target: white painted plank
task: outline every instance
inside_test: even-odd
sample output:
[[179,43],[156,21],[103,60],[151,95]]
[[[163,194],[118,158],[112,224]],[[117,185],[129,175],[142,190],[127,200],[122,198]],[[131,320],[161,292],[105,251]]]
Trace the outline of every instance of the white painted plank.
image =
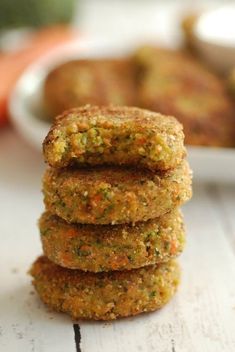
[[222,214],[222,219],[225,233],[230,242],[235,254],[235,185],[223,184],[222,185],[218,185],[216,188],[215,197],[215,203],[219,212]]
[[36,294],[32,295],[33,289],[30,283],[31,280],[27,272],[32,263],[41,252],[41,247],[36,222],[42,211],[41,180],[43,165],[41,156],[34,153],[11,131],[1,131],[0,146],[0,193],[1,197],[0,206],[0,291],[0,352],[24,351],[41,352],[54,352],[75,351],[75,344],[71,321],[68,317],[58,314],[50,313],[39,300]]

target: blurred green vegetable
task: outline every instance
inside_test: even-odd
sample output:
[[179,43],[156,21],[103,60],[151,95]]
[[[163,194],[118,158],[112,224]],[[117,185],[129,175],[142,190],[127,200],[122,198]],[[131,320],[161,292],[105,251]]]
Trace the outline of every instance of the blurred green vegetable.
[[39,27],[52,24],[59,23],[66,23],[71,21],[73,14],[75,6],[77,2],[76,0],[0,0],[0,29],[16,28],[26,26]]

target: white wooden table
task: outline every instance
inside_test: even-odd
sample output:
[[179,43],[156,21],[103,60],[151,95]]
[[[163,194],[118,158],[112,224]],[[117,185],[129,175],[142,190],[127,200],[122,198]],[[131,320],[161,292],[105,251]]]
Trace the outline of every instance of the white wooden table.
[[31,285],[27,271],[34,259],[41,253],[41,249],[36,222],[43,209],[41,190],[41,176],[44,167],[40,155],[35,153],[9,129],[0,132],[0,335],[0,352],[30,351],[35,352],[142,352],[235,352],[235,185],[195,184],[193,200],[184,207],[184,211],[187,225],[188,241],[186,249],[181,258],[183,270],[182,284],[175,298],[161,311],[111,323],[98,323],[78,322],[75,326],[67,315],[52,313],[40,302]]

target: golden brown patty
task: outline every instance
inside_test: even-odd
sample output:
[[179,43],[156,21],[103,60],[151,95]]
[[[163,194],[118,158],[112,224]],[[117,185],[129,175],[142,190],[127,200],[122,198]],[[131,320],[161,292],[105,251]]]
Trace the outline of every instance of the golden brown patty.
[[88,104],[107,105],[111,104],[118,105],[135,105],[135,91],[133,67],[128,59],[102,59],[98,60],[81,60],[71,61],[63,64],[51,71],[46,79],[44,89],[44,99],[45,105],[49,113],[53,117],[68,109]]
[[196,53],[197,51],[195,47],[195,40],[196,42],[195,36],[194,29],[200,15],[199,12],[191,12],[193,13],[189,13],[182,19],[181,24],[181,28],[183,32],[184,36],[185,45],[187,49],[188,49],[194,53],[195,52]]
[[235,68],[233,68],[229,74],[227,82],[227,87],[229,91],[229,92],[234,100],[235,100]]
[[139,106],[153,110],[165,114],[174,115],[184,125],[185,140],[187,144],[198,145],[205,145],[222,146],[226,147],[235,146],[235,110],[234,106],[226,93],[223,83],[212,73],[207,70],[204,66],[187,54],[179,51],[158,49],[151,47],[146,47],[139,50],[136,56],[136,61],[139,66],[139,75],[138,94]]
[[70,223],[101,224],[119,224],[132,222],[143,221],[161,216],[170,210],[186,202],[191,196],[191,173],[187,162],[185,161],[176,169],[168,172],[164,174],[143,170],[101,167],[97,168],[77,169],[58,169],[50,168],[46,171],[43,181],[44,202],[47,210],[57,215]]
[[43,146],[45,161],[54,167],[65,167],[72,164],[81,165],[99,165],[103,164],[136,166],[148,168],[154,170],[166,170],[176,167],[182,160],[185,155],[184,138],[182,127],[175,118],[132,107],[108,107],[86,106],[81,108],[71,110],[58,117],[53,125],[44,142]]
[[46,211],[41,217],[39,223],[44,254],[52,261],[57,264],[72,269],[77,269],[94,272],[120,270],[127,270],[142,267],[147,265],[165,262],[181,253],[183,249],[185,241],[185,234],[182,216],[178,210],[174,210],[159,218],[145,222],[140,222],[133,226],[128,224],[112,226],[108,225],[93,225],[69,224],[60,218]]
[[42,301],[55,310],[68,313],[74,319],[112,320],[121,317],[132,316],[144,312],[153,311],[160,308],[168,302],[175,292],[179,282],[180,272],[178,264],[174,261],[170,261],[165,264],[154,265],[139,269],[134,269],[130,271],[118,271],[106,273],[86,273],[79,270],[72,270],[63,268],[52,263],[45,257],[39,257],[33,265],[31,270],[31,274],[34,278],[33,283]]

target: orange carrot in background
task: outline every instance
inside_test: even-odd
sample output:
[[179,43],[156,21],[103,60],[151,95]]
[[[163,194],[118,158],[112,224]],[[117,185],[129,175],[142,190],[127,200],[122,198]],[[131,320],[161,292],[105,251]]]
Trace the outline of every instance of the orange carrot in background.
[[12,90],[17,80],[26,67],[34,61],[41,57],[51,49],[64,43],[76,38],[77,34],[71,27],[59,25],[59,26],[48,27],[40,30],[32,34],[22,49],[18,51],[9,53],[5,53],[0,54],[0,126],[3,126],[7,122],[8,118],[7,103]]

